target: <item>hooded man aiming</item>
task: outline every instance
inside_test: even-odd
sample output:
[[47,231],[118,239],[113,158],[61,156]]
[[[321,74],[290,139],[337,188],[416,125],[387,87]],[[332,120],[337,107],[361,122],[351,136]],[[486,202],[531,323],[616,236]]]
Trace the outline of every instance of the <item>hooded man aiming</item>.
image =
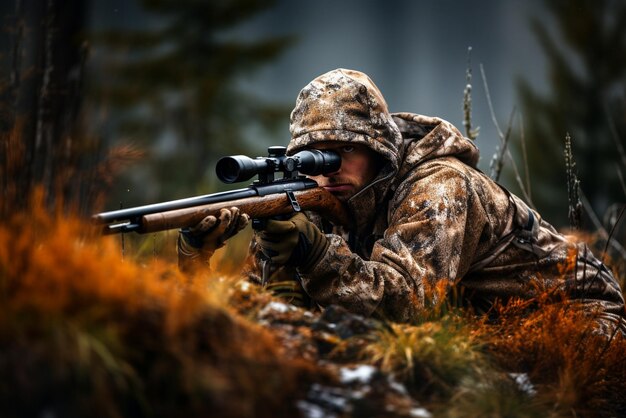
[[[479,150],[451,124],[441,119],[409,113],[389,113],[385,99],[369,77],[358,71],[338,69],[317,77],[301,90],[290,120],[291,139],[286,153],[291,154],[306,149],[336,150],[343,161],[337,171],[312,178],[344,203],[355,222],[350,229],[332,224],[316,215],[299,213],[287,220],[268,220],[264,229],[255,233],[247,273],[252,280],[260,282],[263,274],[269,276],[268,285],[302,296],[311,303],[322,307],[335,304],[361,315],[374,315],[395,321],[410,322],[438,296],[436,289],[462,289],[462,297],[478,311],[486,311],[497,301],[506,301],[516,298],[531,299],[544,291],[551,291],[561,299],[578,303],[591,314],[605,333],[620,323],[623,330],[624,301],[620,287],[608,268],[594,256],[585,244],[574,242],[559,233],[521,200],[477,169]],[[179,263],[185,270],[195,264],[206,264],[215,250],[248,223],[248,216],[233,208],[221,212],[219,217],[208,217],[179,238]],[[268,269],[262,273],[266,260],[271,260]]]

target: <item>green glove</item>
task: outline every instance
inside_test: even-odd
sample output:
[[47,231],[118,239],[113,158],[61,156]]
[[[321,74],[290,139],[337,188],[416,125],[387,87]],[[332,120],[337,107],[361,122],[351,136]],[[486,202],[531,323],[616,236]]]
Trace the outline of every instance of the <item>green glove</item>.
[[272,262],[281,265],[289,265],[299,267],[304,271],[310,270],[322,257],[328,248],[328,241],[326,236],[301,212],[287,220],[280,220],[268,219],[264,229],[257,233],[257,241],[261,250],[266,257],[270,258]]
[[198,262],[207,264],[210,258],[216,250],[224,246],[226,241],[243,229],[248,225],[250,219],[248,215],[240,212],[239,208],[235,207],[228,208],[230,209],[223,208],[218,216],[208,216],[192,227],[180,230],[177,245],[180,268],[185,271]]

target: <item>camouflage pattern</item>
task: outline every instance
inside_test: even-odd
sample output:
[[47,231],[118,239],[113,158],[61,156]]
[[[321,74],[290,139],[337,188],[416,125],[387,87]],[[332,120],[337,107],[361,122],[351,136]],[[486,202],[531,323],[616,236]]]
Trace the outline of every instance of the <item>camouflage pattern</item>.
[[[291,117],[291,140],[287,153],[294,153],[319,141],[341,141],[366,145],[384,157],[386,164],[372,183],[348,200],[347,204],[358,224],[350,231],[329,224],[312,215],[312,219],[326,232],[330,243],[328,250],[319,263],[308,271],[295,272],[307,296],[320,306],[340,305],[355,313],[380,316],[396,321],[411,321],[438,299],[435,289],[445,288],[459,292],[477,309],[487,310],[495,300],[528,299],[547,289],[588,307],[601,325],[610,328],[624,315],[624,300],[619,286],[609,270],[582,244],[560,234],[522,201],[477,169],[479,153],[474,143],[462,135],[453,125],[439,118],[407,113],[390,114],[380,91],[366,75],[355,71],[339,69],[318,77],[301,91]],[[286,268],[275,268],[270,272],[283,280],[294,272]],[[258,264],[249,273],[255,280],[260,280]]]

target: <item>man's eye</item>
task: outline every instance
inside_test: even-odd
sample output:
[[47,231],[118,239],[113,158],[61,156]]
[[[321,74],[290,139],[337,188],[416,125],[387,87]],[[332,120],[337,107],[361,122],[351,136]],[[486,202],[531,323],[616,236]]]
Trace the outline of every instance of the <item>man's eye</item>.
[[345,153],[350,153],[354,151],[355,147],[353,146],[345,146],[340,150]]

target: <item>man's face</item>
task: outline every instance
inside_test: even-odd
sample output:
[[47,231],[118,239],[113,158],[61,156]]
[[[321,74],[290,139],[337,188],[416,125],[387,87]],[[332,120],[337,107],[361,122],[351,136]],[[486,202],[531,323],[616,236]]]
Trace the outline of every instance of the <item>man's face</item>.
[[363,145],[332,141],[333,142],[323,142],[313,145],[311,148],[322,150],[331,150],[336,152],[342,157],[341,167],[336,171],[327,174],[315,176],[310,176],[310,178],[316,181],[320,187],[323,187],[337,197],[340,201],[346,201],[356,194],[372,181],[376,177],[381,166],[382,158],[372,150]]

